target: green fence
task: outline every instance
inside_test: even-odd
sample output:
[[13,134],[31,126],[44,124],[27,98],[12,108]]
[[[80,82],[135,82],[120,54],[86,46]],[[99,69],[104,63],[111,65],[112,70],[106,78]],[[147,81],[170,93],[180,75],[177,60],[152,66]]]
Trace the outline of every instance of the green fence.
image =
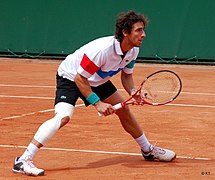
[[57,57],[61,58],[72,52],[82,45],[96,38],[114,34],[115,19],[118,14],[132,9],[144,14],[149,18],[150,22],[146,30],[147,36],[140,50],[139,59],[155,62],[192,63],[206,63],[215,64],[215,54],[214,52],[215,38],[214,34],[215,30],[214,16],[215,18],[215,1],[213,0],[114,0],[93,0],[89,1],[83,0],[19,0],[2,0],[0,7],[0,56],[6,56],[29,57]]

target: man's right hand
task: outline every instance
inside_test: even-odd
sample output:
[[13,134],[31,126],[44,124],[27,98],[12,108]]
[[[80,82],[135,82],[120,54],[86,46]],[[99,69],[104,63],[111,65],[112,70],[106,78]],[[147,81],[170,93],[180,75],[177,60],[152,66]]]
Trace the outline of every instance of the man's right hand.
[[103,115],[106,116],[110,115],[116,112],[115,111],[115,110],[111,104],[105,103],[101,101],[97,101],[99,102],[95,103],[95,105],[94,105],[97,111]]

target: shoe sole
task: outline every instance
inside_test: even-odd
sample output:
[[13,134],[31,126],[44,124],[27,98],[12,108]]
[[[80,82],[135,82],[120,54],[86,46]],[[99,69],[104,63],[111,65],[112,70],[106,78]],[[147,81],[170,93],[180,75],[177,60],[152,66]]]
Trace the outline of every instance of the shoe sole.
[[176,160],[176,153],[175,156],[171,159],[167,161],[165,160],[162,161],[161,159],[160,162],[170,162],[174,160],[175,158]]
[[18,173],[30,176],[43,176],[45,173],[45,171],[40,172],[38,175],[30,174],[28,174],[21,170],[12,169],[13,173]]
[[157,158],[153,159],[148,158],[148,159],[143,156],[145,161],[151,161],[164,162],[170,162],[174,160],[175,158],[176,160],[176,153],[175,155],[172,159],[168,160],[161,160]]

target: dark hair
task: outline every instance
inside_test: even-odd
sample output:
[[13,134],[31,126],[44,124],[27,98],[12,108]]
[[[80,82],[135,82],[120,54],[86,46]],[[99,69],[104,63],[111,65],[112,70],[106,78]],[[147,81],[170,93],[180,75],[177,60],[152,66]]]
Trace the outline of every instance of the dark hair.
[[131,32],[133,25],[134,24],[138,22],[143,22],[144,26],[146,27],[148,23],[148,19],[143,15],[141,14],[137,14],[135,11],[131,10],[126,13],[123,13],[119,14],[119,16],[116,22],[115,31],[115,35],[116,39],[120,42],[123,40],[124,36],[122,31],[124,30],[128,33],[132,33]]

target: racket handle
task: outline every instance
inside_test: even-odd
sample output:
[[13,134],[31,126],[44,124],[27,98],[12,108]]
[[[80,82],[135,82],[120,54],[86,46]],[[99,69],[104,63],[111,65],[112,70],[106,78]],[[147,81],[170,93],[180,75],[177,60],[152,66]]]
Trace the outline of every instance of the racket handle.
[[122,107],[122,103],[119,103],[115,105],[112,107],[116,110],[123,108]]
[[101,117],[103,116],[102,113],[98,112],[98,116]]
[[[122,109],[122,103],[119,103],[115,105],[112,107],[116,110],[120,109],[121,107]],[[103,116],[102,113],[98,112],[98,116],[101,117]]]

